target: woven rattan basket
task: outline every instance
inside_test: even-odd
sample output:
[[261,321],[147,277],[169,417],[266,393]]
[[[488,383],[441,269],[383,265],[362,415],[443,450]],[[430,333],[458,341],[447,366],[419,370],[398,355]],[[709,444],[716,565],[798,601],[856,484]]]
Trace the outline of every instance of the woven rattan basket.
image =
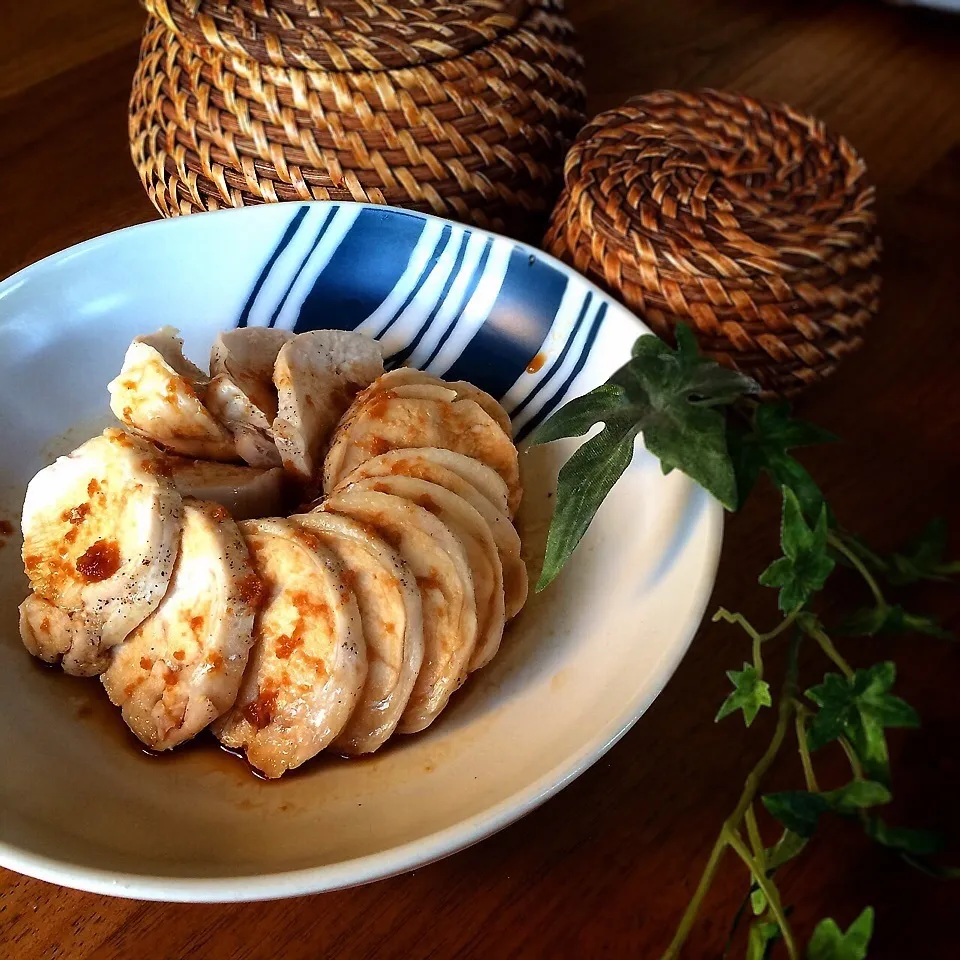
[[445,4],[417,0],[145,0],[149,15],[131,95],[129,129],[133,158],[152,201],[165,216],[268,201],[326,199],[366,201],[412,207],[523,237],[540,236],[559,189],[563,156],[585,117],[581,62],[559,0],[467,0]]
[[705,91],[696,94],[660,92],[631,99],[621,108],[601,114],[582,130],[565,163],[565,185],[544,246],[611,291],[644,318],[655,332],[669,339],[677,322],[692,326],[705,352],[756,377],[767,395],[790,395],[833,371],[839,359],[862,343],[862,328],[878,308],[880,244],[875,232],[874,191],[865,181],[865,166],[847,141],[827,133],[822,123],[788,108],[725,93]]

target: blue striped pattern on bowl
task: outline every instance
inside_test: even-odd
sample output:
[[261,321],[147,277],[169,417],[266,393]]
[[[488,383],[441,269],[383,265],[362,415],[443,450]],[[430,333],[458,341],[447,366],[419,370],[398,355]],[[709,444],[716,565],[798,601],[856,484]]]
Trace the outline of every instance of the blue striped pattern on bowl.
[[530,247],[485,232],[418,213],[364,205],[331,203],[292,205],[288,222],[256,279],[236,323],[273,326],[300,331],[322,328],[360,330],[383,342],[388,368],[409,365],[451,380],[464,379],[484,388],[502,402],[512,418],[519,441],[563,402],[598,383],[597,371],[584,375],[597,350],[611,303],[574,272]]

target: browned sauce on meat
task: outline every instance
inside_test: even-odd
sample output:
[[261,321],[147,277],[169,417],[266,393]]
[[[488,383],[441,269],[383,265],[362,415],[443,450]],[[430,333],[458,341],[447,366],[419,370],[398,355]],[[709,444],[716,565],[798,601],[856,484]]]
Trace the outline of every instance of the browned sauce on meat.
[[271,721],[273,712],[276,706],[277,696],[277,690],[267,690],[259,692],[258,697],[245,706],[242,712],[245,719],[253,725],[255,729],[260,730],[268,726]]
[[295,650],[303,646],[303,640],[299,628],[291,635],[285,635],[280,637],[277,641],[275,647],[275,654],[278,659],[289,659]]
[[250,574],[240,581],[238,588],[240,597],[247,603],[255,607],[259,607],[262,602],[264,594],[264,587],[262,581],[254,574]]
[[119,569],[121,562],[118,544],[114,541],[96,541],[76,562],[76,570],[87,582],[99,582],[107,579]]
[[421,591],[428,590],[441,590],[441,585],[439,580],[432,572],[430,576],[421,577],[417,577],[416,580],[418,587]]
[[65,510],[61,516],[62,520],[75,526],[81,524],[89,513],[91,508],[89,503],[84,502],[68,510]]
[[374,436],[368,441],[367,446],[368,452],[373,456],[378,456],[390,451],[390,443],[383,437]]
[[415,498],[415,502],[421,507],[431,513],[437,515],[441,513],[442,509],[438,503],[428,494],[424,494]]

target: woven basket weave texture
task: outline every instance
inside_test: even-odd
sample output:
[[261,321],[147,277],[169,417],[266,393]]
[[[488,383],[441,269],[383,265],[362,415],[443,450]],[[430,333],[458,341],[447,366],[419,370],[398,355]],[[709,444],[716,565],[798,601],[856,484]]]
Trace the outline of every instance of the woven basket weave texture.
[[618,296],[660,335],[670,339],[677,322],[692,326],[704,352],[757,378],[766,395],[790,395],[834,371],[841,357],[862,345],[862,329],[878,308],[880,243],[875,230],[874,189],[866,182],[865,165],[848,142],[827,132],[821,122],[786,107],[717,91],[686,93],[664,91],[630,99],[624,106],[601,114],[582,130],[566,159],[564,188],[545,240],[545,247]]
[[532,1],[470,0],[452,4],[342,0],[322,4],[305,0],[146,0],[149,14],[131,96],[129,126],[132,155],[151,199],[163,216],[280,200],[354,200],[410,207],[528,238],[541,232],[560,187],[563,155],[584,119],[583,65],[559,0]]

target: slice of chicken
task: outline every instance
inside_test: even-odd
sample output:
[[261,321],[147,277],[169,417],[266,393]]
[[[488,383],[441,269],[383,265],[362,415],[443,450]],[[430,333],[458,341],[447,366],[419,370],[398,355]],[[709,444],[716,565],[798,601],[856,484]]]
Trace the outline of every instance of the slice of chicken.
[[189,499],[184,502],[180,550],[170,583],[160,606],[114,652],[110,665],[100,678],[111,701],[121,709],[124,720],[135,735],[152,750],[168,750],[196,735],[235,703],[252,642],[254,620],[262,588],[250,562],[247,548],[235,523],[218,504]]
[[393,733],[408,702],[420,669],[424,652],[422,615],[420,595],[413,575],[395,552],[368,527],[341,515],[317,511],[290,518],[304,530],[304,536],[316,538],[338,558],[356,595],[368,659],[367,678],[360,701],[343,731],[333,743],[334,749],[353,755],[373,752],[381,746]]
[[137,337],[128,348],[120,374],[108,386],[111,410],[130,429],[171,451],[185,456],[218,460],[235,460],[237,456],[233,438],[204,405],[204,397],[209,379],[182,354],[182,341],[172,327],[165,327],[152,335]]
[[181,495],[214,502],[226,508],[235,521],[275,516],[282,512],[285,473],[280,467],[266,469],[234,464],[169,457],[167,463],[170,474]]
[[250,764],[272,779],[312,758],[340,735],[360,698],[368,670],[359,610],[353,591],[345,580],[343,567],[331,552],[319,544],[308,544],[298,534],[299,528],[285,520],[254,520],[239,524],[264,589],[263,602],[254,626],[254,644],[235,706],[212,726],[215,734],[227,748],[243,749]]
[[471,570],[463,545],[443,523],[424,509],[404,499],[387,494],[351,488],[328,497],[319,510],[343,515],[370,526],[393,547],[415,576],[421,598],[423,622],[424,657],[411,697],[397,727],[398,732],[413,733],[428,727],[446,705],[450,697],[466,678],[477,635],[477,614]]
[[462,497],[435,483],[408,476],[394,475],[357,481],[355,489],[379,492],[403,498],[421,507],[436,517],[454,534],[464,547],[472,575],[477,616],[477,638],[469,664],[471,671],[486,665],[499,649],[505,624],[505,608],[502,564],[488,524],[482,515]]
[[522,496],[516,447],[492,418],[473,400],[458,400],[453,402],[397,397],[388,391],[348,413],[336,432],[324,466],[324,489],[329,492],[334,489],[342,478],[366,460],[392,450],[420,447],[440,447],[475,458],[495,470],[506,483],[508,490],[508,506],[512,517]]
[[377,342],[362,334],[336,330],[321,330],[300,334],[283,346],[278,353],[274,373],[274,382],[278,392],[278,414],[273,424],[276,445],[286,470],[303,483],[314,481],[322,464],[322,457],[333,430],[357,393],[383,374],[382,349]]
[[[508,514],[508,489],[502,478],[492,469],[474,458],[439,447],[414,447],[390,451],[364,462],[361,466],[375,472],[363,475],[383,475],[387,473],[418,475],[409,471],[417,464],[424,469],[431,465],[453,472],[473,487],[500,513]],[[349,477],[363,474],[359,467],[342,480],[341,484],[348,482]]]
[[[27,488],[22,517],[24,568],[36,595],[59,608],[67,617],[57,619],[55,628],[61,639],[40,640],[35,630],[34,643],[46,649],[60,648],[66,672],[87,674],[99,672],[102,652],[120,643],[156,609],[168,587],[179,544],[182,521],[182,499],[167,472],[164,457],[152,444],[113,428],[37,473]],[[75,635],[68,645],[65,634]]]
[[220,333],[214,342],[210,360],[211,382],[206,392],[206,402],[209,410],[233,435],[238,453],[249,465],[261,467],[280,466],[281,460],[274,441],[273,422],[277,415],[278,399],[273,379],[275,364],[280,349],[295,336],[292,332],[276,328],[244,327]]
[[[474,485],[463,477],[462,471],[471,472],[470,464],[474,465],[473,476],[487,472],[503,486],[499,477],[477,461],[435,448],[417,448],[390,452],[364,462],[341,481],[338,490],[365,479],[398,475],[417,478],[439,485],[461,497],[479,513],[487,524],[497,548],[502,566],[505,612],[507,619],[515,616],[525,603],[528,591],[528,579],[526,567],[521,557],[521,542],[517,531],[506,512],[506,498],[505,489],[499,506],[495,504]],[[462,472],[456,472],[445,465],[445,461],[457,463],[457,458],[467,461],[467,465],[459,464]]]
[[[500,426],[507,436],[513,438],[512,423],[504,408],[493,396],[467,381],[447,381],[425,372],[411,368],[399,368],[388,373],[378,383],[384,390],[393,390],[400,395],[429,397],[430,393],[416,394],[412,389],[418,385],[442,387],[453,392],[455,396],[449,399],[470,399],[478,403]],[[398,392],[401,386],[407,391],[403,393]]]
[[106,669],[109,663],[109,651],[101,649],[97,632],[88,628],[82,619],[75,618],[36,594],[30,594],[21,604],[19,610],[19,628],[22,641],[30,654],[52,664],[60,663],[66,673],[78,676],[96,676]]

